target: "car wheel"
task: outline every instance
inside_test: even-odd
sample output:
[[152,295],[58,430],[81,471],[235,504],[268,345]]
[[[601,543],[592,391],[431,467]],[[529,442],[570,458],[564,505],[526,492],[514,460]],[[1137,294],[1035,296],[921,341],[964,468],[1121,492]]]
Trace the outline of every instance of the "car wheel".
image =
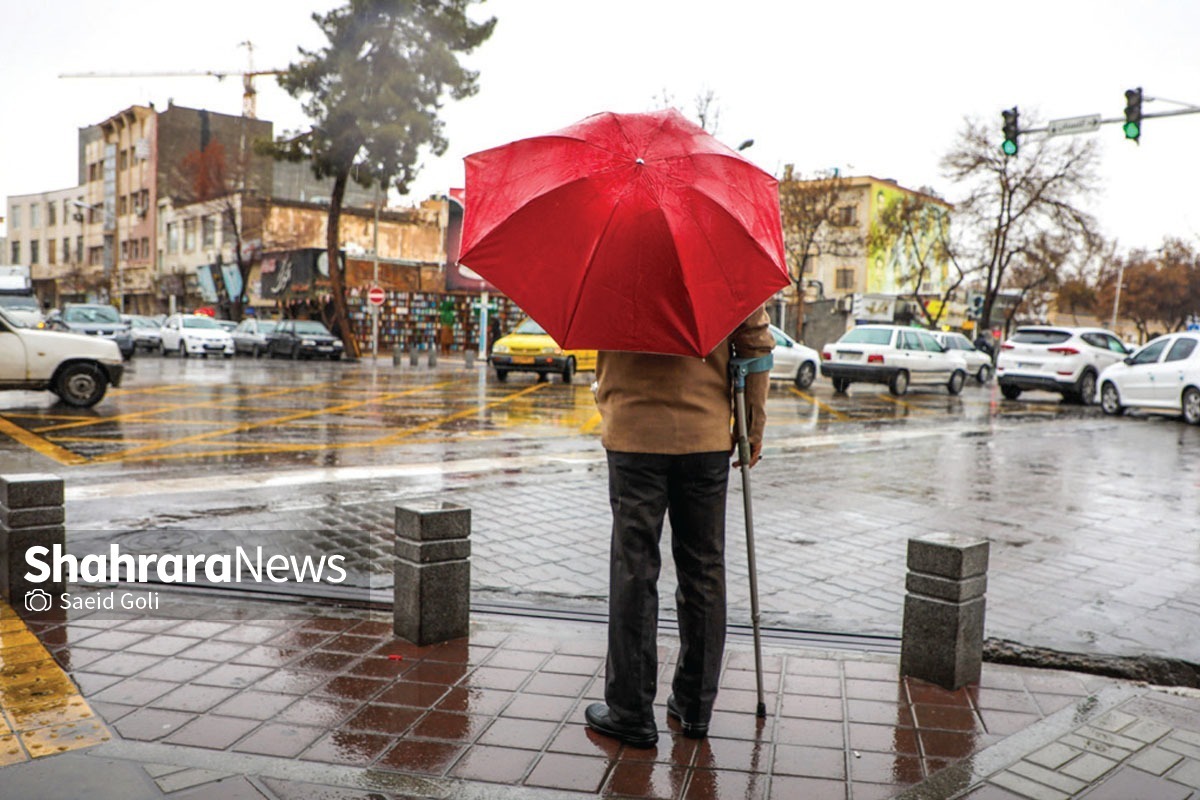
[[339,361],[342,357],[342,353],[338,352],[336,353],[332,353],[329,357],[331,361]]
[[1076,385],[1075,392],[1078,396],[1078,402],[1084,405],[1091,405],[1095,404],[1096,386],[1097,381],[1095,372],[1088,370],[1083,373]]
[[508,370],[496,369],[495,373],[498,382],[506,382],[508,375]]
[[1182,407],[1183,417],[1186,422],[1193,425],[1200,425],[1200,389],[1193,387],[1188,387],[1184,392],[1182,398]]
[[170,351],[164,345],[160,345],[159,350],[162,357],[167,357],[170,355]]
[[959,395],[963,390],[966,380],[966,373],[960,370],[956,370],[952,374],[947,386],[948,391],[950,395]]
[[291,351],[290,356],[292,360],[299,360],[300,356],[300,345],[296,344]]
[[178,354],[181,359],[186,359],[188,356],[185,343],[182,340],[179,345]]
[[816,372],[816,368],[813,362],[807,361],[800,365],[797,371],[794,381],[796,388],[803,390],[809,388],[815,380]]
[[58,374],[54,381],[53,390],[63,402],[70,406],[84,408],[93,406],[103,398],[107,387],[107,378],[97,365],[85,363],[74,363],[66,366]]
[[562,382],[565,384],[570,384],[573,379],[575,371],[575,360],[573,357],[569,357],[563,370],[562,375]]
[[262,349],[259,345],[254,345],[251,350],[251,354],[253,358],[260,358],[262,355]]
[[226,359],[232,359],[234,355],[233,353],[224,353],[223,356]]
[[906,394],[909,384],[909,373],[903,369],[894,374],[888,384],[890,392],[895,396],[901,396]]
[[1009,385],[1001,384],[1001,392],[1004,397],[1009,400],[1017,400],[1020,396],[1023,390],[1019,387],[1014,385]]
[[1118,391],[1115,385],[1111,382],[1106,382],[1101,389],[1101,395],[1100,404],[1102,409],[1105,414],[1115,416],[1123,414],[1126,409],[1121,405]]
[[833,378],[832,381],[835,393],[845,393],[847,390],[851,382],[847,379],[841,378]]
[[979,384],[986,384],[990,379],[992,370],[991,366],[987,364],[982,364],[975,376]]

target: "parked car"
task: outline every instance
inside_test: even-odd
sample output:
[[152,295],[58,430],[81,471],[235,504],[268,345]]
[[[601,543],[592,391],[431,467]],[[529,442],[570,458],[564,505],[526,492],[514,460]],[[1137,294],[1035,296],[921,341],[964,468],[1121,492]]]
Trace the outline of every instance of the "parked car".
[[236,328],[238,324],[237,322],[231,320],[217,319],[216,322],[219,327],[227,332],[232,333]]
[[343,343],[329,331],[322,322],[315,320],[287,320],[278,323],[268,338],[268,351],[272,357],[289,357],[293,359],[320,357],[336,360],[341,359],[343,352]]
[[123,319],[130,325],[130,332],[134,342],[135,350],[140,348],[152,352],[161,348],[161,324],[149,317],[138,315],[123,315]]
[[115,307],[104,304],[69,304],[64,305],[61,311],[53,312],[47,320],[47,327],[53,330],[99,336],[113,340],[117,345],[123,358],[131,358],[134,352],[134,341],[127,323],[122,321]]
[[1003,344],[996,365],[996,375],[1003,397],[1016,400],[1024,390],[1040,389],[1059,393],[1068,401],[1090,404],[1095,400],[1098,376],[1105,368],[1126,358],[1130,352],[1121,341],[1109,331],[1099,328],[1079,328],[1052,326],[1026,326],[1020,328]]
[[233,339],[236,353],[245,353],[258,357],[267,352],[269,335],[274,332],[277,325],[277,321],[259,319],[255,317],[248,317],[240,322],[231,333]]
[[774,325],[770,325],[770,331],[776,341],[773,353],[773,364],[770,374],[770,379],[791,380],[798,389],[806,389],[812,384],[818,372],[820,360],[820,356],[817,351],[794,340]]
[[887,384],[892,395],[904,395],[911,385],[944,385],[952,396],[962,391],[967,376],[967,364],[959,353],[944,349],[928,331],[891,325],[861,325],[847,332],[834,344],[826,345],[822,352],[821,373],[832,380],[835,391],[844,392],[854,382]]
[[1180,413],[1188,424],[1200,425],[1200,332],[1182,332],[1156,338],[1129,357],[1104,369],[1098,378],[1099,390],[1098,400],[1105,414],[1120,416],[1128,407]]
[[210,317],[196,314],[174,314],[167,318],[160,330],[162,354],[165,356],[173,352],[185,359],[190,355],[206,357],[210,355],[231,358],[234,354],[233,338]]
[[108,387],[120,385],[124,368],[122,356],[117,343],[108,337],[82,335],[26,327],[23,323],[0,309],[0,389],[51,390],[66,404],[76,407],[91,407],[103,398]]
[[530,318],[525,318],[507,335],[495,341],[490,360],[499,381],[505,381],[510,372],[535,372],[541,380],[546,380],[550,374],[560,374],[564,383],[570,383],[577,371],[594,371],[597,354],[595,350],[563,350],[539,324]]
[[959,333],[933,331],[932,335],[945,349],[954,351],[961,355],[966,363],[968,372],[981,384],[987,383],[991,376],[993,369],[991,356],[987,353],[980,349],[965,336]]

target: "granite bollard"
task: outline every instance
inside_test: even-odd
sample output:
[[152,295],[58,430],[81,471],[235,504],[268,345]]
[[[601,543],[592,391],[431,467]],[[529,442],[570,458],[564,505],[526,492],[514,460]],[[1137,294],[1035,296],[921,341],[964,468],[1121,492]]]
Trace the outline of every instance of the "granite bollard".
[[979,681],[981,674],[989,543],[985,540],[944,533],[938,533],[909,540],[907,554],[908,569],[902,631],[901,674],[923,680],[951,690]]
[[470,573],[470,509],[453,504],[435,501],[428,503],[396,507],[393,628],[396,635],[418,645],[428,645],[468,636],[469,630]]
[[55,544],[65,546],[65,530],[64,489],[62,479],[56,475],[31,473],[0,475],[0,597],[19,610],[25,609],[25,597],[29,592],[39,589],[57,597],[64,589],[63,583],[33,582],[24,577],[30,568],[26,561],[26,553],[31,547],[42,546],[52,549]]

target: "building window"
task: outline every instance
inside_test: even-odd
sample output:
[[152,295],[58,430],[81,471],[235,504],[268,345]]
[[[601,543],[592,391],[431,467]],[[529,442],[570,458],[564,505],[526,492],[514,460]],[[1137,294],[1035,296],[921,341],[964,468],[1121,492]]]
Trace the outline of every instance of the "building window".
[[193,252],[196,248],[196,218],[184,219],[184,252]]
[[56,255],[57,253],[57,243],[55,239],[48,239],[46,243],[47,245],[47,254],[48,264],[53,265],[57,263]]
[[211,247],[215,244],[217,221],[215,215],[207,215],[202,218],[202,247]]
[[83,236],[78,236],[76,239],[76,262],[83,262],[84,248],[84,241]]
[[20,264],[20,253],[21,249],[19,241],[15,240],[11,242],[11,260],[13,264]]
[[145,260],[149,259],[151,253],[150,248],[149,237],[142,237],[140,241],[140,258]]
[[38,240],[34,240],[30,242],[30,264],[40,264],[39,244],[40,244]]
[[179,253],[179,236],[178,223],[172,222],[167,224],[166,228],[167,234],[167,252],[172,254]]
[[96,266],[103,263],[104,251],[104,246],[95,246],[88,249],[88,266]]
[[71,251],[70,238],[65,236],[62,240],[62,262],[66,265],[71,259]]
[[10,210],[9,225],[12,230],[18,230],[21,226],[21,216],[20,212],[21,210],[20,206],[12,206]]
[[40,206],[36,204],[30,204],[30,222],[31,228],[36,229],[41,226],[40,217]]
[[57,219],[57,206],[56,202],[49,202],[46,204],[47,212],[47,226],[56,226],[57,224],[56,217]]
[[118,199],[118,216],[125,216],[128,212],[128,197],[125,195],[121,195]]
[[839,290],[851,290],[855,288],[855,270],[852,268],[839,268],[836,272],[836,281],[835,288]]
[[853,205],[840,206],[835,211],[835,225],[843,227],[851,227],[857,225],[857,207]]
[[126,261],[130,259],[129,246],[129,240],[122,240],[120,247],[120,254],[122,261]]
[[119,151],[118,158],[118,170],[126,170],[128,165],[127,151],[123,149]]

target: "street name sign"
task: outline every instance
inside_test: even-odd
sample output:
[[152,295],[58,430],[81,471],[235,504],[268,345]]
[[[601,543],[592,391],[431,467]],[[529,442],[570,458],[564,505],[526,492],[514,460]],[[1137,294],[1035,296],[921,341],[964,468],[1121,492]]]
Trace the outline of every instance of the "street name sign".
[[1101,124],[1101,114],[1090,115],[1052,120],[1046,125],[1049,136],[1064,135],[1070,135],[1093,132],[1098,130]]

